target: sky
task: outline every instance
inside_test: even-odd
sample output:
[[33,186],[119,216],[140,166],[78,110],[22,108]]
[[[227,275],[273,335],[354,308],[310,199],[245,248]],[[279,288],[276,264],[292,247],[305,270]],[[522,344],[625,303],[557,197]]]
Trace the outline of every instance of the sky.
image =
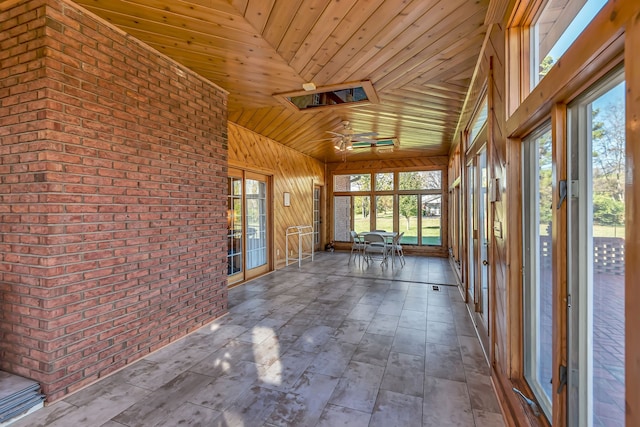
[[578,36],[593,19],[606,3],[606,0],[588,0],[586,3],[563,34],[549,52],[550,56],[556,60],[563,54]]
[[[563,55],[569,47],[604,6],[608,2],[605,0],[588,0],[576,16],[567,29],[550,50],[549,54],[556,62],[559,57]],[[599,105],[595,108],[602,108],[608,103],[612,102],[617,98],[624,98],[624,83],[621,83],[610,90],[596,101]]]

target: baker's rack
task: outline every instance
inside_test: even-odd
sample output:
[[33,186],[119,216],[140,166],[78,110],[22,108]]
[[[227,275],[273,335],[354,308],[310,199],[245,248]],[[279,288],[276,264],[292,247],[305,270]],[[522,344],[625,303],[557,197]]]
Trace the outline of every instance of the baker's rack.
[[[311,258],[312,262],[314,259],[314,242],[313,238],[314,232],[313,227],[309,225],[297,225],[293,226],[287,227],[286,232],[285,250],[286,254],[286,266],[290,265],[289,248],[289,238],[296,235],[298,239],[298,252],[296,258],[291,257],[293,263],[297,257],[298,267],[300,267],[303,259]],[[310,243],[310,252],[304,252],[303,243],[303,238],[307,241],[307,237]]]

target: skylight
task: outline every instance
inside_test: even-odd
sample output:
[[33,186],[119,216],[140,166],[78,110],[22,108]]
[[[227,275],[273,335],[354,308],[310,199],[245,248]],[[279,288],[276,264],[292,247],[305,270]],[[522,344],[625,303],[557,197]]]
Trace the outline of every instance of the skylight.
[[380,102],[370,81],[351,82],[350,83],[320,87],[314,90],[309,91],[305,90],[276,94],[273,95],[281,102],[288,107],[302,112],[309,111],[315,111],[318,109],[343,107],[375,103]]

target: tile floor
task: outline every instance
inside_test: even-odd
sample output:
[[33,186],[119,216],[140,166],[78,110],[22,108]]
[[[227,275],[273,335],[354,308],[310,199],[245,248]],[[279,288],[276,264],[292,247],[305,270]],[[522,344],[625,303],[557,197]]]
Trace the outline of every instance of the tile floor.
[[[383,268],[377,263],[361,266],[358,261],[348,263],[348,253],[322,253],[316,254],[316,261],[305,260],[301,269],[294,265],[231,289],[229,314],[183,339],[80,391],[14,423],[11,427],[60,426],[102,426],[106,427],[141,426],[385,426],[504,426],[503,418],[490,382],[489,370],[457,287],[447,259],[408,256],[406,265]],[[433,283],[444,285],[433,291]]]

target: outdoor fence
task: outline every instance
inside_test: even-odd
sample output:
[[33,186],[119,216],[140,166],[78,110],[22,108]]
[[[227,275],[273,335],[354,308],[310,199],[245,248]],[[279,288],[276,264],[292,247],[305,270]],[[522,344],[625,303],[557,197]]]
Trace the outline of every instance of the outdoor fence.
[[[603,274],[624,275],[625,271],[624,244],[625,240],[623,238],[611,237],[597,237],[593,239],[594,260],[594,274]],[[540,236],[540,258],[542,268],[551,268],[552,260],[550,256],[551,248],[551,236]]]

